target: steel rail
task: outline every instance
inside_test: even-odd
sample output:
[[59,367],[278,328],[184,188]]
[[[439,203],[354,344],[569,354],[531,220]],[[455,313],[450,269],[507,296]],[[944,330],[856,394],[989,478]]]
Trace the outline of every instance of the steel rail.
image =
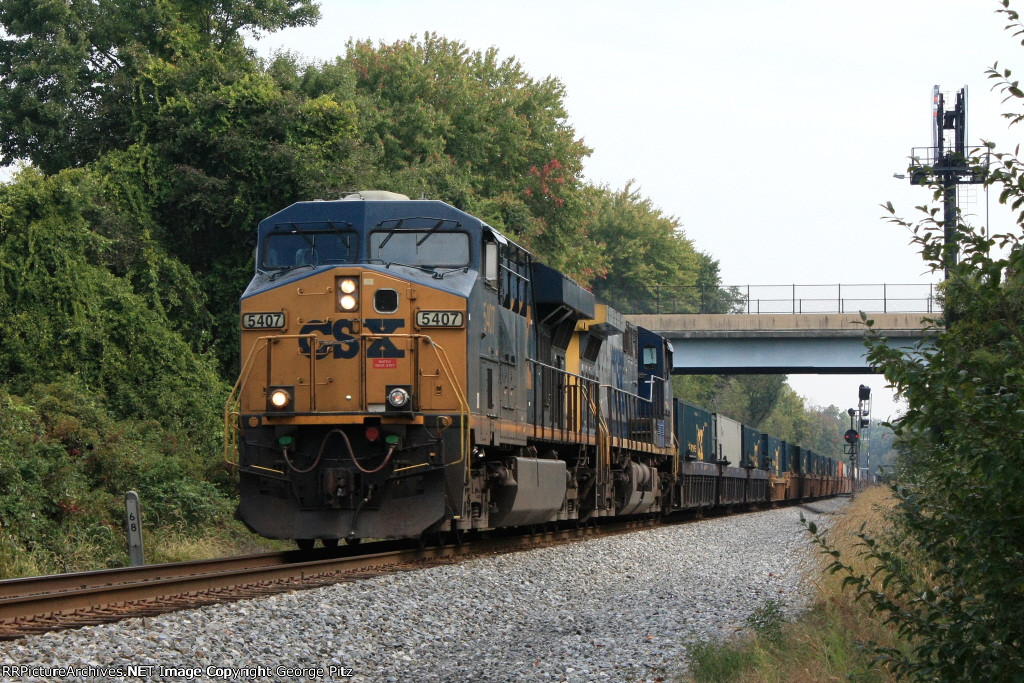
[[593,536],[628,532],[658,524],[655,520],[645,519],[545,531],[529,535],[496,537],[422,547],[399,540],[307,552],[292,551],[207,560],[4,580],[0,581],[0,639],[10,639],[49,630],[113,621],[141,614],[154,614],[207,604],[366,578],[380,573],[422,568],[464,557],[526,549]]

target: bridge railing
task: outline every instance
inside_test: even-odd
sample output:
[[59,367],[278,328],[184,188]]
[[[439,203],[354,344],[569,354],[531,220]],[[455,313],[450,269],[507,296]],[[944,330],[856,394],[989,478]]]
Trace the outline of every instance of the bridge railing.
[[723,313],[751,314],[820,313],[911,313],[938,314],[942,310],[936,284],[908,284],[746,285],[708,288],[697,286],[657,286],[646,288],[607,288],[597,294],[624,314]]

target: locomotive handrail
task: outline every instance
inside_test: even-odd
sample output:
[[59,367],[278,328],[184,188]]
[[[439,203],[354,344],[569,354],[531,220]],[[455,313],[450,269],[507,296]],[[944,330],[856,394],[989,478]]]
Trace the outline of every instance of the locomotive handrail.
[[[605,384],[600,387],[607,390],[608,396],[608,409],[617,423],[627,425],[634,421],[644,419],[654,420],[653,415],[648,418],[642,418],[636,408],[645,404],[652,406],[656,405],[660,402],[612,385]],[[628,433],[617,436],[621,439],[639,441],[656,448],[660,448],[653,440],[649,441],[634,438]],[[615,396],[620,396],[623,400],[615,400]],[[625,411],[620,409],[625,406]]]
[[[597,470],[598,477],[595,482],[600,485],[606,485],[608,480],[606,476],[610,474],[611,460],[611,434],[599,405],[600,393],[601,385],[598,385],[598,403],[595,403],[589,393],[584,390],[584,396],[590,405],[592,410],[596,417],[598,424],[598,433],[597,452],[599,455],[599,466]],[[606,475],[604,478],[600,475]],[[607,490],[602,488],[603,491]]]
[[[596,381],[528,357],[527,362],[532,368],[531,372],[541,369],[540,383],[545,381],[545,372],[553,378],[557,377],[565,380],[565,384],[559,388],[551,387],[562,392],[562,403],[557,414],[552,414],[550,424],[545,423],[543,416],[543,405],[538,399],[538,392],[543,395],[543,389],[537,381],[533,382],[534,404],[539,412],[534,425],[535,429],[549,427],[562,433],[561,438],[566,438],[569,432],[580,435],[590,434],[591,422],[588,418],[584,426],[577,395],[581,393],[587,385],[597,385]],[[570,413],[573,409],[572,416],[577,416],[579,424],[570,424]]]
[[[315,339],[316,335],[312,333],[307,334],[285,335],[268,335],[259,337],[254,340],[243,366],[225,404],[224,425],[224,461],[231,467],[240,467],[236,457],[233,462],[230,458],[230,451],[234,451],[237,457],[237,427],[231,424],[231,415],[240,416],[240,411],[233,411],[232,407],[238,400],[243,386],[252,370],[257,353],[259,344],[263,342],[268,348],[269,353],[270,340],[289,339]],[[310,386],[312,405],[312,395],[315,391],[315,382],[311,379]],[[310,353],[311,365],[315,363],[315,353]],[[311,367],[311,378],[315,378],[313,371]]]

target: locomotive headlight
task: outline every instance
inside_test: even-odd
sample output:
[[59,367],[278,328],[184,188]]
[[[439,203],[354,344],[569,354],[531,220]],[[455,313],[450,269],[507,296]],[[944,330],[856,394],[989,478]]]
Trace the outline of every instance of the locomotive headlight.
[[290,409],[292,405],[292,390],[288,387],[271,387],[267,397],[269,411],[285,411]]
[[352,311],[356,310],[358,303],[357,294],[358,286],[356,278],[339,278],[337,282],[338,300],[338,304],[339,310],[346,311]]
[[388,403],[392,408],[399,409],[403,408],[409,404],[410,396],[406,389],[399,387],[395,387],[390,390],[387,395],[387,399]]

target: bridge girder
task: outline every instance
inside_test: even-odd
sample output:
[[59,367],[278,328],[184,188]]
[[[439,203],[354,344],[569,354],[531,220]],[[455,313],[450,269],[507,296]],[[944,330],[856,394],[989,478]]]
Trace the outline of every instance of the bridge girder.
[[[858,314],[786,314],[782,315],[646,315],[626,316],[631,322],[661,334],[673,343],[674,374],[861,374],[873,372],[867,362],[867,350],[863,342],[866,329]],[[919,314],[881,314],[874,317],[875,325],[891,346],[909,350],[934,331],[929,319]]]

